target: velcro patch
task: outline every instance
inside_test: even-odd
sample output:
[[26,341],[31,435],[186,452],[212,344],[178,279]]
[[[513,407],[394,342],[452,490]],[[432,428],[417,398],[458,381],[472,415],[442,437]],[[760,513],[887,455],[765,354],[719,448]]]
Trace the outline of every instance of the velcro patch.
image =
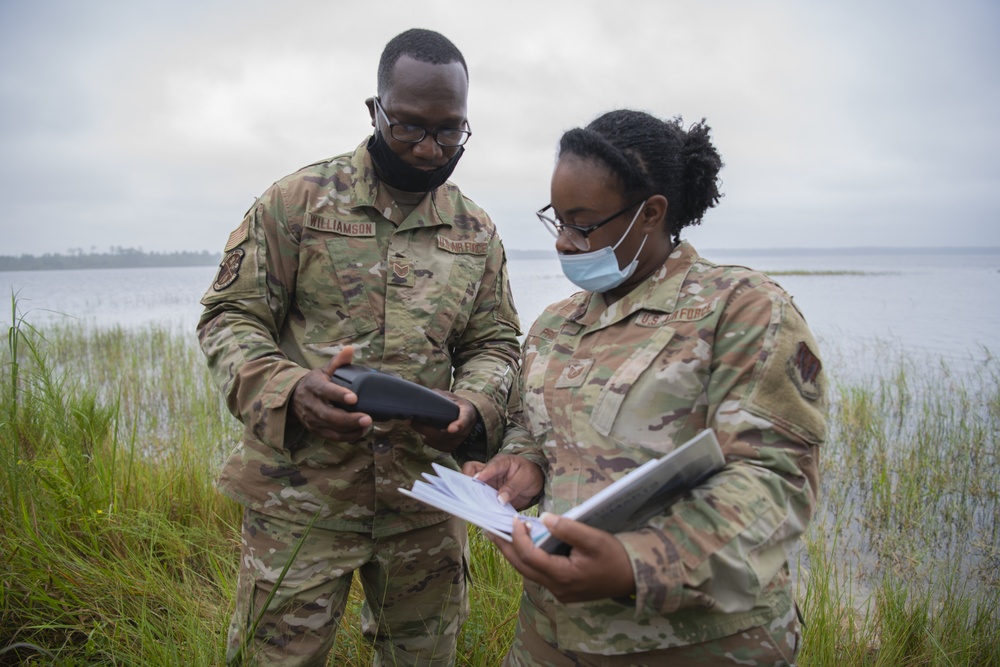
[[239,276],[239,271],[246,253],[242,248],[234,248],[227,253],[220,264],[220,268],[215,281],[213,284],[213,288],[216,292],[220,292],[234,283]]
[[594,363],[594,359],[572,359],[568,363],[555,383],[555,388],[578,387],[583,385],[590,369]]
[[389,277],[389,283],[392,285],[407,286],[411,287],[415,285],[415,273],[410,259],[403,257],[392,257],[388,259]]
[[810,400],[817,400],[821,395],[821,389],[817,381],[822,367],[821,362],[804,341],[800,341],[797,345],[794,353],[787,359],[786,368],[790,378],[798,389],[802,396]]
[[231,233],[224,248],[224,252],[228,252],[243,243],[248,238],[249,226],[249,219],[245,217],[238,228]]
[[718,302],[718,298],[710,303],[699,307],[685,307],[677,309],[668,315],[667,320],[671,322],[686,321],[694,321],[702,319],[713,313]]
[[438,247],[454,254],[462,254],[487,255],[487,243],[483,242],[465,241],[458,241],[439,235],[437,237]]
[[327,218],[313,214],[306,216],[305,226],[311,229],[338,234],[343,236],[366,237],[372,237],[376,235],[375,223],[369,221],[347,222],[337,219]]
[[654,328],[660,327],[670,321],[671,314],[660,313],[642,312],[636,318],[635,323],[639,326]]
[[571,336],[576,336],[584,327],[583,325],[576,322],[564,322],[560,329],[560,334]]

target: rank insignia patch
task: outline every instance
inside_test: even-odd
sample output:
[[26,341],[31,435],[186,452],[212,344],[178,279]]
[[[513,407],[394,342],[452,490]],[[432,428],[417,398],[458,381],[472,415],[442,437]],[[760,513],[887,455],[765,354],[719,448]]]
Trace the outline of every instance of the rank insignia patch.
[[389,283],[395,285],[413,287],[415,284],[415,270],[408,258],[394,257],[388,260],[390,272]]
[[788,358],[786,366],[789,375],[803,397],[813,401],[821,397],[821,389],[818,382],[818,378],[822,367],[821,363],[817,356],[813,353],[805,342],[799,341],[794,353]]
[[235,248],[227,253],[220,265],[220,268],[213,286],[214,291],[220,292],[234,283],[238,279],[240,267],[245,256],[245,251],[241,248]]
[[555,388],[578,387],[583,385],[589,371],[594,363],[594,359],[572,359],[568,363],[555,383]]

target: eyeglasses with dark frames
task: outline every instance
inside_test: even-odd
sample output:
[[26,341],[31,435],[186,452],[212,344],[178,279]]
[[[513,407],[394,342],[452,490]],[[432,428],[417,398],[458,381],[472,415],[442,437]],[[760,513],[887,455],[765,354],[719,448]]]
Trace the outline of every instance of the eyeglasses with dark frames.
[[602,226],[610,222],[634,207],[642,203],[643,199],[629,205],[608,217],[592,225],[586,226],[569,225],[561,222],[552,214],[546,213],[553,208],[551,204],[536,212],[537,216],[551,234],[557,238],[562,234],[579,250],[587,252],[590,248],[589,235]]
[[[439,129],[435,131],[428,130],[420,126],[402,123],[395,123],[390,121],[378,98],[374,97],[374,104],[389,129],[390,136],[397,141],[416,144],[421,142],[429,134],[434,137],[436,143],[443,147],[458,147],[464,145],[471,136],[471,129]],[[468,121],[465,122],[466,127],[470,127]]]

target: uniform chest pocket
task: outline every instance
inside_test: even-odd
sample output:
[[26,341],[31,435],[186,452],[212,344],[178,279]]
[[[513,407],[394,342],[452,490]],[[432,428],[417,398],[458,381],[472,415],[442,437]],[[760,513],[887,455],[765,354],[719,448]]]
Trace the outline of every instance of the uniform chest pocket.
[[415,312],[423,312],[429,316],[426,333],[427,337],[440,346],[444,346],[462,333],[470,319],[485,268],[485,257],[473,255],[438,252],[429,264],[417,267],[413,289],[403,289],[404,297]]
[[302,239],[296,294],[297,304],[304,321],[304,341],[312,344],[330,342],[356,337],[375,330],[377,325],[364,279],[367,269],[366,254],[374,254],[372,250],[365,251],[361,244],[374,245],[372,238],[353,239],[336,235],[325,235],[311,240]]
[[595,402],[589,423],[599,433],[622,443],[653,448],[662,451],[664,443],[671,442],[676,432],[684,428],[687,416],[693,411],[706,408],[705,391],[711,354],[711,347],[696,336],[689,337],[677,336],[674,328],[662,326],[638,346],[630,357],[615,370]]

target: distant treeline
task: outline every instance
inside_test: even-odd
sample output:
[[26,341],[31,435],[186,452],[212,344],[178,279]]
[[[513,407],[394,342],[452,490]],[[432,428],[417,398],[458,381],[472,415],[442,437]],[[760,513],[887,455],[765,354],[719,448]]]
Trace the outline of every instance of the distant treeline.
[[[93,251],[86,253],[79,249],[70,249],[67,254],[47,253],[42,255],[0,256],[0,271],[79,269],[165,267],[204,266],[216,266],[221,262],[222,254],[205,251],[198,252],[184,251],[164,253],[146,252],[141,249],[118,247],[111,247],[109,251],[102,253]],[[551,250],[507,250],[508,257],[522,259],[550,258],[553,254]]]
[[86,252],[71,249],[67,254],[22,255],[18,257],[10,256],[0,256],[0,271],[120,268],[202,266],[219,264],[222,258],[220,254],[207,251],[196,252],[188,251],[164,252],[145,252],[141,249],[112,246],[108,252]]
[[[0,271],[117,268],[215,266],[221,262],[222,254],[206,251],[146,252],[141,249],[112,246],[108,252],[85,252],[81,249],[68,249],[67,254],[47,253],[42,255],[0,256]],[[714,252],[724,252],[728,254],[753,256],[758,255],[776,256],[789,255],[806,256],[829,255],[902,254],[965,254],[998,253],[1000,248],[994,247],[977,248],[961,247],[915,248],[857,247],[853,248],[778,248],[709,250],[705,255],[711,257]],[[509,259],[555,259],[554,250],[507,249],[506,253]]]

